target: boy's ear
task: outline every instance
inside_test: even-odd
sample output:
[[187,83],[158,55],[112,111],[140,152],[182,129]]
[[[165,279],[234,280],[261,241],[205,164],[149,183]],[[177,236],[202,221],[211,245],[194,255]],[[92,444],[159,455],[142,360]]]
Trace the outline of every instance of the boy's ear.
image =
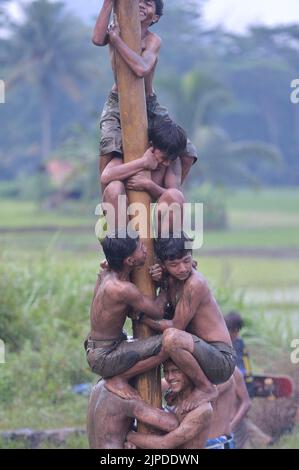
[[131,267],[135,266],[135,261],[133,257],[130,256],[128,257],[124,260],[124,264],[126,264]]

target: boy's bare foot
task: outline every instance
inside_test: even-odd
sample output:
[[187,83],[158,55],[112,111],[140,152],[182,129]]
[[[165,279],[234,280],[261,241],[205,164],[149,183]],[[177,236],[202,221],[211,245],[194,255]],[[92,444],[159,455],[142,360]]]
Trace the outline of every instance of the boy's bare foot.
[[140,400],[141,398],[137,391],[132,387],[126,381],[119,377],[111,377],[113,378],[106,379],[105,382],[105,387],[107,390],[123,399],[127,400],[138,399]]

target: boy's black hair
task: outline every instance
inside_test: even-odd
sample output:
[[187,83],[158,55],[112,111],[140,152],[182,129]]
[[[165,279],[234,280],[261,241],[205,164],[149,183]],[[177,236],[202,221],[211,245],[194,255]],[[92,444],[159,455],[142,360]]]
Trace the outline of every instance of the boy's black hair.
[[237,331],[235,330],[240,331],[244,325],[244,322],[242,318],[238,312],[232,311],[231,311],[224,317],[227,327],[230,332]]
[[182,232],[176,235],[172,234],[167,238],[157,238],[154,242],[154,246],[156,255],[162,262],[175,260],[180,259],[189,254],[192,254],[192,248],[186,248],[185,243],[193,241]]
[[163,14],[164,3],[163,0],[153,0],[156,6],[156,13],[160,18]]
[[116,232],[112,234],[107,235],[101,243],[105,256],[109,265],[112,270],[117,271],[121,271],[123,268],[123,264],[125,259],[133,254],[136,249],[138,245],[139,240],[139,236],[133,237],[129,235],[124,231]]
[[169,118],[166,117],[159,116],[155,118],[152,126],[149,130],[149,139],[152,143],[154,147],[166,153],[168,160],[174,160],[182,154],[186,149],[187,141],[187,137],[186,133],[184,129]]

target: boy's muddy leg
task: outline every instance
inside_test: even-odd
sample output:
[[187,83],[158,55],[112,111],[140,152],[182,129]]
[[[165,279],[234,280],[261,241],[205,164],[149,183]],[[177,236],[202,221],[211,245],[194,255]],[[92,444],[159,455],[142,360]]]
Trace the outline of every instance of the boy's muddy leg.
[[[119,181],[113,181],[107,185],[103,193],[103,203],[109,203],[113,209],[112,211],[106,210],[104,205],[103,209],[108,225],[109,230],[119,230],[124,229],[128,226],[129,219],[127,214],[128,200],[123,182]],[[119,219],[119,214],[120,210],[122,213]],[[122,201],[120,201],[119,196],[122,196]],[[121,225],[123,221],[123,226],[118,225],[120,221],[120,225]]]
[[184,194],[177,189],[173,188],[165,191],[162,195],[157,202],[157,208],[156,206],[158,225],[158,236],[165,238],[169,236],[169,234],[176,232],[180,232],[182,230],[183,220],[183,206],[185,202]]
[[114,153],[112,152],[104,155],[100,155],[99,158],[99,184],[101,191],[102,195],[103,195],[106,185],[102,184],[100,178],[104,170],[107,165],[111,160],[114,156]]
[[191,380],[199,391],[197,397],[202,396],[203,401],[213,401],[218,397],[217,387],[210,382],[195,358],[194,358],[192,354],[194,350],[194,341],[192,336],[188,333],[170,327],[169,329],[165,330],[163,336],[163,347],[173,361]]
[[147,359],[138,362],[132,367],[125,372],[117,376],[111,378],[105,379],[105,386],[109,391],[122,398],[127,400],[134,399],[142,399],[138,393],[134,388],[129,385],[128,381],[134,377],[140,374],[147,372],[158,365],[166,360],[168,356],[162,349],[160,353]]

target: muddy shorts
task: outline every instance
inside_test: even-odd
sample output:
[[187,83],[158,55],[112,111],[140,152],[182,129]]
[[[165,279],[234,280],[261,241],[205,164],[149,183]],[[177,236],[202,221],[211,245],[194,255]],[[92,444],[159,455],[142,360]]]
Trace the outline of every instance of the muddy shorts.
[[231,377],[234,371],[236,363],[236,356],[232,347],[222,342],[212,342],[208,343],[194,335],[193,336],[195,348],[193,354],[193,355],[202,369],[206,376],[212,384],[217,385],[224,383]]
[[162,335],[158,335],[143,339],[128,341],[126,336],[124,333],[120,338],[114,341],[92,341],[89,337],[84,344],[87,355],[87,361],[92,371],[104,378],[108,378],[113,377],[122,373],[133,367],[136,363],[140,361],[156,355],[160,352],[162,344]]
[[[119,106],[118,93],[116,92],[110,92],[107,102],[105,103],[100,122],[101,139],[100,140],[100,155],[105,155],[109,153],[115,152],[115,156],[122,157],[123,152],[122,143],[121,127]],[[149,129],[153,126],[154,120],[158,115],[166,118],[169,117],[168,110],[157,102],[157,95],[152,95],[146,98],[148,122]],[[198,158],[196,148],[188,138],[185,156],[187,156],[193,159],[195,164]]]

